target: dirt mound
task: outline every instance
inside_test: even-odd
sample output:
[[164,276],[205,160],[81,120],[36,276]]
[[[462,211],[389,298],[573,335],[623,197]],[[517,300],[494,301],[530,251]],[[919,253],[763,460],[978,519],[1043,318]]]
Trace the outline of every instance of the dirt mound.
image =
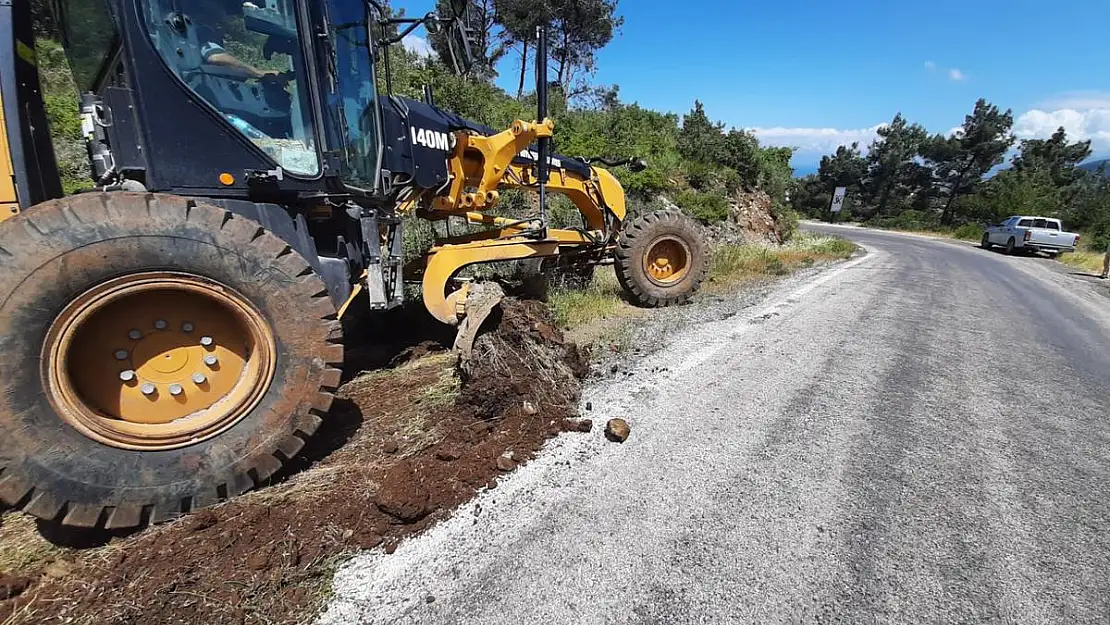
[[576,347],[564,341],[542,304],[505,300],[499,318],[489,321],[497,329],[478,336],[473,360],[460,372],[449,354],[426,356],[395,369],[358,376],[341,389],[331,420],[340,424],[332,438],[316,444],[343,446],[310,469],[290,477],[283,483],[82,554],[63,577],[44,575],[29,588],[20,579],[0,577],[10,599],[0,601],[0,622],[7,624],[95,623],[109,625],[298,623],[310,620],[335,568],[347,552],[381,546],[390,554],[401,539],[424,529],[484,487],[494,487],[498,474],[530,459],[549,437],[574,429],[580,378],[586,372],[586,360]]
[[588,374],[588,357],[575,344],[565,342],[563,336],[553,323],[548,310],[540,302],[510,300],[511,304],[495,312],[489,322],[497,327],[499,331],[479,335],[475,341],[472,358],[459,367],[464,386],[459,403],[471,406],[481,414],[491,416],[518,413],[526,401],[573,411],[578,399],[579,386],[575,381]]

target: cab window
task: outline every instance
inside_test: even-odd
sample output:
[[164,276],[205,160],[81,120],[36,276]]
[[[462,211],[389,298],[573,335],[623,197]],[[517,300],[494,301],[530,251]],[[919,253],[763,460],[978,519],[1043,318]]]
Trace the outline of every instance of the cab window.
[[102,76],[118,45],[118,33],[107,4],[106,0],[61,0],[55,6],[55,13],[57,17],[67,56],[76,86],[83,92],[94,92],[98,90],[98,81]]
[[320,162],[310,121],[304,67],[293,0],[260,0],[256,3],[230,0],[145,0],[148,30],[155,47],[168,66],[202,99],[223,115],[227,122],[270,156],[283,169],[295,174],[314,175],[319,174]]
[[1021,219],[1017,224],[1018,227],[1032,227],[1033,221],[1032,219]]

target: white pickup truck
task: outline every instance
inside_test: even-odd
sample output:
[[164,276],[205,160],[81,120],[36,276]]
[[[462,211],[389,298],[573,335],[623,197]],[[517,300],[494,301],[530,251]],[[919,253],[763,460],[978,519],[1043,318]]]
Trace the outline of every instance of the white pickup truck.
[[1062,225],[1059,219],[1031,216],[1012,216],[1000,224],[989,226],[982,236],[981,247],[988,249],[995,245],[1004,247],[1007,254],[1012,254],[1019,250],[1040,251],[1052,257],[1064,252],[1075,252],[1080,236],[1077,234],[1063,231]]

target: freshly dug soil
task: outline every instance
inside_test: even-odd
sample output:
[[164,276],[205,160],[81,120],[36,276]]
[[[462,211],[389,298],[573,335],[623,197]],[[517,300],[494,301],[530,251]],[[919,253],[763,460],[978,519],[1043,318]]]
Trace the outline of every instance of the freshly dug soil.
[[[315,439],[299,470],[284,482],[168,524],[76,554],[68,564],[29,581],[0,575],[0,623],[11,624],[224,624],[303,623],[313,619],[336,566],[351,551],[380,547],[390,554],[401,539],[426,528],[483,488],[495,486],[497,476],[534,456],[547,439],[563,431],[575,431],[580,380],[587,370],[587,360],[573,344],[566,343],[541,303],[507,299],[489,325],[497,329],[478,336],[472,361],[457,370],[450,354],[434,355],[436,345],[422,344],[396,360],[413,359],[395,369],[364,374],[343,385],[330,418],[331,428]],[[304,465],[337,449],[310,468]]]

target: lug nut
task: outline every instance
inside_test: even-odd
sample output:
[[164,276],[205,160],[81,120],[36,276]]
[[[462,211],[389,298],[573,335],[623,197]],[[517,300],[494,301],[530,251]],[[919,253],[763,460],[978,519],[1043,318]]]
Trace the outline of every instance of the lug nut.
[[148,382],[143,384],[140,389],[143,394],[148,396],[154,394],[156,390],[156,388],[154,384]]
[[188,332],[192,332],[194,329],[194,325],[188,322],[184,322],[181,327],[182,331],[188,333]]
[[204,362],[207,366],[212,367],[216,365],[218,361],[217,356],[213,354],[209,354],[204,357]]
[[116,359],[122,361],[128,359],[129,353],[125,350],[121,350],[115,351],[114,355]]
[[131,370],[127,370],[120,372],[119,377],[121,381],[125,382],[129,382],[135,379],[135,372]]
[[167,321],[159,319],[154,322],[154,327],[159,330],[164,330],[167,326]]
[[174,383],[169,386],[169,391],[171,395],[175,396],[179,395],[183,392],[183,388],[180,384]]
[[133,329],[128,333],[129,338],[133,340],[137,340],[141,339],[143,335],[141,331],[137,329]]
[[200,340],[200,344],[205,347],[210,346],[214,343],[212,337],[208,336],[203,336]]
[[198,385],[202,384],[206,382],[206,378],[204,374],[199,372],[197,372],[192,375],[192,381]]

